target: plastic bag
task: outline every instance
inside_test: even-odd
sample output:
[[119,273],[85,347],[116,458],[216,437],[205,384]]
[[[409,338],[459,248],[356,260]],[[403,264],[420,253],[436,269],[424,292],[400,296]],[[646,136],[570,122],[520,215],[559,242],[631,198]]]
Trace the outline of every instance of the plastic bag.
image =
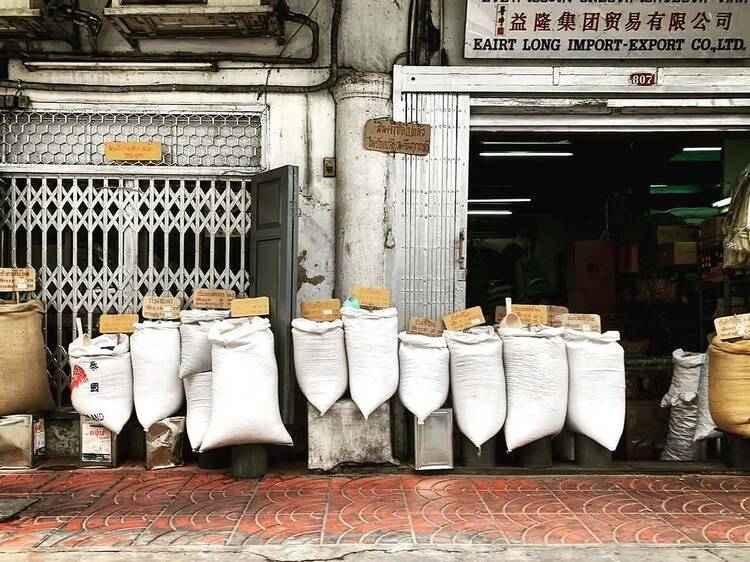
[[223,310],[185,310],[180,313],[181,322],[180,326],[181,344],[180,377],[184,378],[189,375],[197,373],[211,371],[211,345],[208,339],[208,333],[214,323],[226,319],[229,315],[229,311]]
[[709,352],[704,353],[704,360],[701,366],[699,378],[698,393],[698,416],[694,439],[696,441],[720,437],[722,433],[717,427],[711,415],[709,401]]
[[400,379],[398,392],[401,400],[405,407],[415,415],[419,424],[423,424],[425,419],[444,404],[448,396],[450,380],[449,367],[449,353],[445,337],[432,337],[417,335],[411,335],[404,332],[399,335],[400,344],[399,349]]
[[697,402],[700,371],[704,357],[703,353],[691,353],[678,349],[673,352],[673,375],[670,388],[661,403],[662,407],[671,406],[670,418],[666,444],[661,456],[661,460],[672,461],[690,461],[697,460],[699,455],[699,447],[694,440],[698,417],[698,406]]

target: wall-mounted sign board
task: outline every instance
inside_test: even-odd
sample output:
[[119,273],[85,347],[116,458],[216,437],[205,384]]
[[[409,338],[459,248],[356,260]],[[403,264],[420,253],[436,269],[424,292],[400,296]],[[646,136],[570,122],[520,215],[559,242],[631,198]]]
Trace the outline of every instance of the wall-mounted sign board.
[[236,293],[232,290],[210,289],[201,288],[196,290],[193,295],[193,306],[198,309],[214,309],[227,310],[231,308],[231,302],[235,299]]
[[104,315],[100,316],[99,331],[102,334],[122,333],[127,334],[135,332],[134,324],[138,322],[139,318],[137,314],[117,314],[115,315]]
[[[507,59],[671,59],[750,58],[750,8],[746,1],[717,0],[627,1],[593,2],[589,0],[544,1],[534,0],[467,0],[464,56],[468,58]],[[637,82],[636,87],[649,85]]]
[[329,299],[325,300],[319,300],[303,301],[301,304],[301,311],[303,318],[318,322],[332,321],[340,319],[340,314],[341,304],[339,299]]
[[181,302],[179,298],[175,297],[164,297],[148,296],[144,298],[142,314],[144,318],[152,320],[178,320],[180,317]]
[[158,142],[105,142],[105,159],[108,161],[161,161],[163,156],[162,151],[162,143]]
[[352,294],[359,302],[360,306],[367,307],[384,309],[390,307],[390,290],[384,288],[380,288],[359,286],[354,286],[352,289]]
[[472,308],[459,311],[444,317],[443,320],[447,330],[454,331],[461,331],[484,324],[485,320],[481,307],[477,306]]
[[238,317],[261,316],[265,316],[270,314],[270,299],[266,296],[262,296],[262,297],[239,299],[232,300],[230,316],[234,318]]
[[421,156],[428,155],[430,151],[431,126],[426,124],[397,122],[387,119],[371,119],[366,122],[364,130],[364,149],[389,153],[398,153]]
[[438,337],[442,335],[445,326],[441,320],[434,320],[427,318],[414,316],[410,318],[408,329],[408,333],[414,335],[419,335],[431,337]]
[[36,274],[34,268],[0,268],[0,291],[7,292],[21,292],[34,291],[36,287]]

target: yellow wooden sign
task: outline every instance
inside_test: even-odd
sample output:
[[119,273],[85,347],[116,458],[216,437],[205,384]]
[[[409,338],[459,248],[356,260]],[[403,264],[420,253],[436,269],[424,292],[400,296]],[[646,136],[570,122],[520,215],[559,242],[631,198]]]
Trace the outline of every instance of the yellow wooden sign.
[[231,308],[231,302],[235,299],[236,293],[232,290],[210,289],[201,288],[196,290],[193,295],[193,304],[196,309],[218,309],[227,310]]
[[441,320],[434,320],[427,318],[414,316],[410,318],[408,329],[408,333],[414,335],[419,335],[431,337],[437,337],[441,336],[445,326]]
[[424,156],[430,154],[431,126],[426,124],[395,122],[389,119],[369,119],[365,125],[363,139],[365,149],[382,152],[393,153],[399,153]]
[[739,339],[737,338],[750,339],[750,314],[743,314],[717,318],[714,321],[717,336],[720,340]]
[[461,331],[484,324],[485,320],[481,307],[477,306],[469,309],[458,311],[443,318],[444,323],[447,329],[451,331]]
[[179,298],[173,297],[164,297],[148,296],[144,298],[143,309],[143,317],[152,320],[178,320],[180,317],[181,302]]
[[162,148],[162,143],[158,142],[105,142],[105,159],[108,161],[161,161],[163,157]]
[[0,291],[7,292],[19,292],[34,291],[36,287],[36,274],[34,268],[0,268]]
[[138,322],[139,318],[137,314],[117,314],[115,315],[104,315],[100,316],[99,331],[102,334],[122,333],[126,334],[132,333],[135,331],[134,324]]
[[561,324],[563,327],[584,332],[601,332],[601,319],[599,315],[593,314],[563,314],[561,317]]
[[340,317],[341,304],[339,299],[329,299],[327,300],[317,300],[305,301],[301,303],[301,311],[303,318],[317,322],[338,320]]
[[381,308],[381,309],[390,307],[390,290],[383,288],[379,288],[359,286],[354,286],[352,290],[352,294],[359,302],[360,306],[376,308]]
[[270,314],[270,299],[266,296],[261,297],[240,299],[233,300],[231,304],[231,317],[265,316]]
[[[519,318],[524,325],[542,325],[554,327],[561,327],[560,316],[569,312],[566,307],[547,305],[535,305],[519,304],[513,303],[512,310]],[[506,308],[503,306],[497,306],[495,312],[495,319],[496,323],[500,323],[506,315]]]

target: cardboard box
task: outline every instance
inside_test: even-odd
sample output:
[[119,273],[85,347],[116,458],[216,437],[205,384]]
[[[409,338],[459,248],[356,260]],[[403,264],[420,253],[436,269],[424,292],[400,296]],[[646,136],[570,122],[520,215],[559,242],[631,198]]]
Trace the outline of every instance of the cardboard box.
[[662,225],[657,227],[656,233],[657,245],[661,245],[679,242],[695,242],[698,240],[699,232],[699,228],[695,226],[685,225]]
[[700,239],[702,243],[710,243],[708,242],[720,243],[723,239],[723,230],[725,222],[725,216],[718,216],[703,222],[700,227]]
[[631,243],[620,247],[618,251],[618,272],[622,274],[638,273],[640,269],[639,248],[637,244]]
[[697,242],[675,242],[659,246],[657,256],[657,265],[660,267],[666,267],[688,265],[694,265],[699,264]]
[[577,241],[574,245],[573,276],[571,287],[575,289],[596,288],[610,287],[614,285],[614,269],[613,246],[612,241],[600,240],[593,241]]
[[27,415],[12,415],[0,417],[0,468],[16,469],[21,468],[32,468],[46,458],[46,439],[44,417],[29,414]]
[[602,314],[616,311],[616,299],[614,287],[606,287],[602,288],[586,288],[582,289],[578,288],[569,290],[569,307],[572,313],[591,314]]

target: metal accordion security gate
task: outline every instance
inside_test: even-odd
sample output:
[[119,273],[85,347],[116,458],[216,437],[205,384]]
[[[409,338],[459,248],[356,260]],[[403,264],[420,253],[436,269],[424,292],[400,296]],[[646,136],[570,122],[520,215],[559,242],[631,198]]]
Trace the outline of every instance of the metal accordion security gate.
[[[210,114],[213,131],[201,124],[202,116],[184,115],[179,143],[165,141],[165,160],[153,166],[103,166],[97,161],[100,147],[92,147],[92,142],[102,144],[106,134],[96,130],[95,124],[125,122],[129,130],[124,140],[152,140],[147,124],[159,121],[178,126],[179,114],[122,114],[80,113],[65,117],[60,113],[39,116],[38,123],[46,123],[41,132],[25,132],[17,127],[19,112],[0,112],[0,131],[6,141],[0,171],[0,267],[35,267],[38,279],[36,291],[28,296],[41,299],[46,305],[45,326],[50,381],[58,408],[68,406],[70,385],[67,348],[75,335],[75,318],[80,318],[89,334],[96,331],[100,314],[138,312],[146,295],[168,295],[181,297],[184,307],[190,307],[193,289],[204,287],[232,288],[241,296],[249,294],[253,279],[250,270],[250,176],[260,168],[260,120],[257,114]],[[67,158],[72,152],[57,143],[60,128],[53,123],[60,115],[62,127],[68,126],[86,148],[79,159]],[[247,144],[249,130],[254,136],[253,159],[243,159],[230,147],[226,151],[227,135],[236,135],[238,142]],[[23,137],[26,147],[8,146],[8,136]],[[181,166],[164,166],[164,162],[179,161]],[[53,145],[58,156],[50,155]],[[28,144],[36,137],[37,146]]]

